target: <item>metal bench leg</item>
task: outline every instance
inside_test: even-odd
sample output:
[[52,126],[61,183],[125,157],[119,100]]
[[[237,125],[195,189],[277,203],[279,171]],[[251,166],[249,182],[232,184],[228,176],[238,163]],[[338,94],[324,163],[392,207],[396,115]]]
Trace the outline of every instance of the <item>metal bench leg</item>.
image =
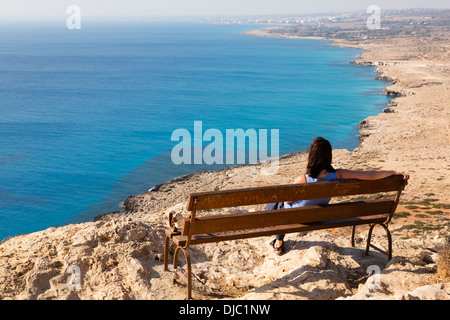
[[365,255],[368,255],[369,254],[370,242],[372,234],[373,229],[375,225],[376,224],[370,224],[370,226],[368,236],[367,242]]
[[[180,247],[178,246],[175,251],[174,258],[174,264],[173,264],[175,275],[176,275],[182,278],[187,282],[187,298],[188,300],[192,299],[192,279],[191,264],[190,255],[187,249],[187,248]],[[184,276],[180,271],[180,275],[176,273],[180,270],[177,270],[178,266],[178,258],[180,250],[182,251],[185,257],[186,263],[187,272],[187,276]],[[174,284],[176,281],[176,276],[173,278]]]
[[356,226],[352,226],[352,234],[351,241],[351,245],[354,249],[355,245],[355,232]]
[[387,225],[383,224],[380,225],[385,229],[387,235],[388,241],[388,260],[389,262],[392,258],[392,239],[391,234],[389,230]]
[[166,236],[165,241],[164,258],[164,271],[167,271],[168,269],[168,263],[169,247],[170,244],[169,241],[170,240],[168,236]]
[[[388,240],[388,253],[387,251],[388,260],[389,262],[392,258],[392,239],[391,234],[386,224],[380,224],[386,232]],[[370,246],[371,246],[370,242],[372,234],[373,229],[375,226],[375,224],[371,224],[369,230],[366,249],[365,255],[368,255]],[[383,251],[372,245],[374,248],[386,254],[387,253]]]
[[[178,247],[175,250],[173,258],[173,266],[175,274],[177,272],[178,262],[179,250],[182,248]],[[175,276],[174,278],[174,284],[175,282]]]

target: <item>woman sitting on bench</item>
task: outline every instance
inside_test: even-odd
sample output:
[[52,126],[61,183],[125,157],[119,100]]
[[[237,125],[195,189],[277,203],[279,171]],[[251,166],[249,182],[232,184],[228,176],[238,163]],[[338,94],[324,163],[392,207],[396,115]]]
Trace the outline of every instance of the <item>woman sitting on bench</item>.
[[[308,183],[322,181],[330,181],[351,179],[368,180],[373,180],[385,178],[394,175],[403,175],[405,180],[409,179],[409,175],[406,173],[389,170],[357,171],[342,169],[335,170],[331,164],[332,162],[332,148],[329,141],[321,137],[316,137],[313,141],[308,151],[308,161],[306,169],[306,174],[299,176],[295,181],[295,183]],[[285,202],[283,208],[288,208],[303,207],[307,206],[328,204],[331,198],[324,198],[320,199],[303,200],[290,202]],[[276,254],[280,255],[284,253],[284,235],[278,235],[271,243]]]

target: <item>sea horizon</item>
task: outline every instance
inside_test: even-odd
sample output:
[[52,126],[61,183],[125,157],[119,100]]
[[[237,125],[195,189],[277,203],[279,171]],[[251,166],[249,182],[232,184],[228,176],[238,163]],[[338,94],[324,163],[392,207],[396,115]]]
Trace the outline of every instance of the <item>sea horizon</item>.
[[244,31],[262,28],[255,25],[218,25],[202,23],[161,22],[85,23],[81,30],[69,30],[53,24],[33,29],[26,27],[0,31],[4,45],[0,48],[0,71],[2,75],[0,105],[4,117],[0,122],[0,153],[1,179],[0,190],[3,200],[0,204],[0,239],[62,225],[90,221],[97,215],[121,209],[119,205],[127,196],[144,192],[154,186],[187,174],[199,171],[220,169],[225,166],[191,165],[173,165],[169,153],[176,143],[170,140],[171,133],[178,128],[193,130],[194,121],[202,121],[205,129],[215,129],[225,133],[226,129],[280,129],[280,156],[305,151],[313,137],[321,135],[329,139],[335,149],[355,149],[359,144],[358,125],[361,120],[381,112],[390,98],[382,93],[387,83],[376,79],[375,68],[350,65],[362,51],[355,49],[330,46],[327,40],[265,38],[242,35]]

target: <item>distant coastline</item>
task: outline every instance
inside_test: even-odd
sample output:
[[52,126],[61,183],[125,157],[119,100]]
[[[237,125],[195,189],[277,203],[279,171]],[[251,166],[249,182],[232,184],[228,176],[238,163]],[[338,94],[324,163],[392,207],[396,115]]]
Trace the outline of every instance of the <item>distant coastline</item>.
[[[247,31],[242,34],[252,36],[291,38],[301,38],[331,41],[329,45],[359,49],[363,52],[351,63],[362,66],[376,66],[377,79],[387,82],[384,93],[393,98],[379,114],[361,120],[359,131],[360,142],[358,147],[349,154],[355,163],[344,161],[350,167],[357,169],[386,168],[411,171],[413,178],[403,197],[411,201],[422,198],[424,194],[430,194],[441,202],[447,203],[450,198],[448,191],[449,184],[443,159],[448,159],[449,149],[445,142],[450,140],[445,134],[447,124],[443,121],[432,119],[440,119],[439,113],[443,112],[448,114],[449,110],[443,108],[450,103],[443,93],[442,88],[448,86],[449,80],[445,73],[445,69],[437,70],[434,65],[443,66],[442,62],[449,59],[442,51],[436,50],[435,55],[417,63],[415,58],[410,56],[411,49],[422,41],[422,37],[398,37],[387,35],[375,39],[367,38],[359,40],[328,37],[297,35],[291,32],[285,32],[286,27],[270,27],[262,29]],[[435,175],[437,170],[441,179],[432,181],[427,180],[427,184],[420,183],[428,176],[428,171],[417,170],[418,164],[423,168],[430,168]],[[430,134],[441,134],[439,147],[433,147],[431,154],[428,141]],[[147,196],[138,195],[126,200],[130,208]],[[303,152],[287,155],[284,160],[303,158]],[[435,42],[430,42],[430,46],[440,46],[445,43],[445,39],[437,37]],[[210,173],[197,173],[190,176],[194,180],[199,180],[201,175]],[[234,169],[226,168],[216,173],[219,175]],[[417,126],[412,126],[411,118],[421,123]],[[436,121],[441,124],[441,129],[433,128]],[[431,81],[427,78],[438,78],[443,81]],[[205,190],[214,189],[215,184],[209,186]],[[169,188],[173,188],[173,183],[168,181]],[[339,154],[350,152],[335,150]],[[153,198],[158,193],[150,193]],[[423,110],[429,110],[426,116]],[[420,48],[416,54],[421,55]]]
[[[199,176],[214,174],[221,175],[226,174],[231,170],[239,169],[244,170],[249,167],[254,166],[261,166],[261,164],[252,165],[250,164],[243,164],[241,165],[233,165],[220,169],[211,171],[209,170],[196,172],[173,178],[166,182],[150,188],[146,194],[152,195],[152,197],[160,191],[167,192],[166,190],[172,190],[174,185],[179,183],[181,181],[199,180]],[[277,33],[276,30],[284,27],[267,27],[269,28],[257,29],[243,32],[242,34],[248,36],[269,37],[274,38],[297,39],[324,40],[329,41],[331,45],[342,47],[358,49],[364,52],[364,50],[358,46],[352,45],[343,41],[331,40],[324,37],[310,36],[299,36],[288,34]],[[140,202],[141,200],[136,201],[136,199],[140,198],[144,195],[133,195],[126,199],[122,204],[125,212],[140,210],[141,204],[136,205],[136,202]],[[291,153],[280,156],[280,162],[289,161],[289,159],[303,158],[306,156],[307,150],[306,150]],[[169,203],[173,203],[173,199],[171,197],[167,204],[163,201],[156,205],[151,207],[151,210],[163,210]],[[360,56],[353,60],[348,62],[356,65],[365,66],[370,66],[373,64],[366,61],[361,63]],[[121,213],[119,212],[112,212],[110,213],[101,214],[95,217],[96,221],[106,218],[110,215],[116,215]],[[378,79],[389,83],[384,90],[391,85],[390,79],[384,78],[386,79]],[[360,130],[364,128],[365,119],[361,119],[360,126]],[[341,150],[336,151],[340,152]]]
[[[366,88],[380,89],[383,85],[373,80],[372,71],[346,65],[346,61],[355,57],[360,52],[323,47],[324,42],[305,41],[301,50],[292,42],[252,38],[249,42],[241,33],[250,26],[165,23],[162,30],[155,24],[148,24],[146,29],[140,24],[117,36],[117,44],[108,44],[108,37],[100,37],[99,44],[92,48],[81,46],[59,38],[63,33],[48,34],[40,30],[28,33],[40,39],[43,44],[59,42],[60,50],[54,53],[47,44],[37,48],[29,47],[26,41],[14,60],[17,64],[28,63],[22,52],[33,54],[42,52],[42,68],[50,68],[54,71],[40,91],[54,92],[56,79],[63,76],[66,69],[87,70],[74,80],[85,94],[79,95],[61,83],[61,90],[34,98],[31,91],[20,92],[20,88],[35,85],[43,76],[38,65],[29,66],[38,69],[31,78],[17,83],[17,73],[9,72],[10,89],[4,100],[4,105],[10,105],[4,118],[22,122],[27,129],[18,131],[16,126],[6,126],[5,134],[10,134],[16,140],[2,148],[0,156],[14,154],[13,144],[18,149],[34,148],[33,157],[25,157],[13,165],[22,166],[24,172],[34,166],[42,167],[45,180],[32,174],[21,175],[22,187],[13,181],[7,188],[16,198],[3,208],[0,218],[13,216],[0,229],[0,238],[40,230],[47,227],[89,221],[99,214],[122,209],[118,205],[129,195],[144,192],[152,186],[191,172],[216,169],[221,166],[172,165],[169,149],[177,143],[170,143],[170,132],[180,127],[192,130],[193,120],[202,120],[208,128],[214,127],[224,133],[226,129],[272,128],[276,126],[282,129],[279,151],[284,154],[307,148],[308,139],[303,136],[320,129],[321,134],[331,136],[342,147],[355,148],[359,142],[356,127],[361,118],[378,112]],[[52,129],[34,137],[32,146],[22,145],[27,139],[27,133],[42,130],[38,123],[26,117],[31,113],[18,111],[28,106],[20,101],[31,98],[40,108],[34,108],[39,121],[52,120]],[[108,29],[84,30],[80,41],[93,41],[104,33],[109,34]],[[340,119],[341,126],[327,126],[321,120],[321,109],[328,109],[329,118]],[[123,42],[121,54],[105,58],[105,49]],[[291,119],[304,119],[313,118],[304,131],[299,131],[296,123]],[[352,101],[350,117],[342,117],[345,100]],[[334,100],[333,91],[323,91],[322,84],[342,93],[342,99]],[[20,176],[20,172],[5,170],[0,175],[6,181],[13,175]],[[67,119],[65,110],[74,110],[69,125],[59,125]],[[69,49],[74,58],[67,61],[58,57]],[[57,110],[52,108],[52,98],[64,101]],[[34,194],[38,202],[29,207],[33,200],[18,195]],[[346,84],[336,80],[349,70]],[[23,30],[13,31],[8,37],[21,37]],[[185,113],[189,122],[173,115],[180,112]],[[276,122],[271,121],[275,109],[281,115]],[[160,44],[160,30],[166,33],[164,43]],[[384,103],[386,97],[377,95],[378,103]],[[64,99],[68,94],[74,94],[78,99]],[[99,64],[95,61],[110,61],[112,65]],[[21,94],[25,99],[6,99]],[[98,74],[105,74],[103,82],[97,80]],[[131,41],[126,32],[134,32]],[[62,137],[53,140],[53,132]],[[359,103],[367,105],[366,109],[359,108]],[[14,41],[9,50],[15,51]],[[330,105],[321,101],[334,101]],[[68,141],[63,145],[59,145],[60,141]],[[146,34],[141,39],[138,33]],[[325,72],[330,77],[321,77]],[[313,85],[317,80],[321,85]]]
[[[450,206],[450,96],[450,44],[448,24],[424,25],[428,17],[413,12],[402,16],[393,15],[392,21],[401,26],[393,31],[388,29],[366,35],[365,30],[356,28],[343,35],[347,39],[336,39],[341,31],[354,26],[354,21],[342,22],[337,28],[334,21],[327,26],[331,30],[326,38],[335,45],[355,47],[363,51],[354,64],[364,66],[376,66],[379,79],[390,82],[383,92],[393,97],[388,107],[378,114],[361,120],[359,131],[360,144],[355,150],[333,149],[333,166],[355,170],[389,169],[409,172],[411,176],[390,226],[393,239],[393,259],[388,263],[383,255],[375,254],[363,255],[367,228],[358,226],[356,248],[350,248],[348,230],[317,231],[290,235],[287,244],[288,253],[279,257],[274,254],[268,237],[241,240],[217,246],[201,245],[192,254],[202,258],[195,266],[194,292],[207,299],[227,299],[231,298],[264,300],[305,299],[357,299],[425,299],[450,299],[448,273],[438,255],[448,245]],[[179,212],[186,216],[186,201],[189,193],[291,183],[304,170],[307,160],[305,151],[281,157],[279,173],[272,176],[261,176],[253,170],[266,164],[234,166],[214,171],[203,171],[175,178],[144,193],[131,196],[124,200],[124,210],[99,216],[93,221],[48,229],[3,240],[0,244],[0,299],[152,299],[156,300],[185,299],[185,289],[172,284],[172,273],[163,269],[165,231],[170,212]],[[384,290],[369,289],[367,266],[379,266]],[[68,289],[69,270],[76,266],[81,273],[81,288],[77,290]],[[374,243],[386,244],[385,234],[381,228],[374,228]],[[420,23],[410,25],[411,18]]]

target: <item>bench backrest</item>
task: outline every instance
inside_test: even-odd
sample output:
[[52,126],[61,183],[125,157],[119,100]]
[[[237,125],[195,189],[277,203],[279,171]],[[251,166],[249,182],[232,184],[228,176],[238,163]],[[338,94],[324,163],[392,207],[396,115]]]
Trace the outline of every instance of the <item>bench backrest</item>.
[[[196,234],[223,232],[284,225],[316,222],[334,219],[342,219],[370,215],[389,213],[388,222],[392,217],[398,203],[400,195],[406,184],[401,176],[394,176],[383,179],[377,180],[353,180],[282,185],[208,192],[193,193],[189,196],[187,208],[191,213],[190,217],[185,220],[181,234],[189,237]],[[397,191],[396,198],[358,201],[343,203],[268,211],[261,211],[241,213],[224,214],[202,217],[196,217],[196,210],[202,210],[290,201],[325,198],[343,196],[368,194]]]

